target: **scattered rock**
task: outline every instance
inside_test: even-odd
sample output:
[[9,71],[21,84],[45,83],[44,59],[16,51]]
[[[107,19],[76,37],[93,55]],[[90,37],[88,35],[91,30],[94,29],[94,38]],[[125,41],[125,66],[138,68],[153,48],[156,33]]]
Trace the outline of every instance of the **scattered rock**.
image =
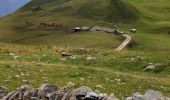
[[89,31],[91,29],[89,27],[85,26],[81,27],[81,30],[84,31]]
[[84,48],[76,48],[75,51],[77,52],[84,51],[86,49]]
[[75,32],[73,33],[77,32],[81,32],[81,28],[80,27],[76,27],[72,29],[72,32]]
[[85,59],[87,60],[96,60],[96,57],[90,57],[90,56]]
[[81,82],[82,81],[86,80],[84,78],[80,78]]
[[137,29],[131,29],[130,32],[135,33],[136,33]]
[[156,66],[152,64],[149,64],[149,65],[145,67],[144,71],[154,70]]
[[92,31],[102,31],[102,28],[99,26],[95,26],[90,29]]
[[72,60],[76,60],[76,56],[70,56],[71,61]]
[[72,56],[72,54],[66,52],[62,52],[62,56],[65,57]]

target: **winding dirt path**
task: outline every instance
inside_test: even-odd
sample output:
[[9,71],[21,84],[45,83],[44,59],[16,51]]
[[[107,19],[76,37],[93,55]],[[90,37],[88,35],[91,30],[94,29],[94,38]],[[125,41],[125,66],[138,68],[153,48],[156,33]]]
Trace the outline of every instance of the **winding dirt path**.
[[124,35],[122,36],[126,38],[119,47],[116,48],[115,51],[120,51],[124,49],[129,43],[131,40],[131,39],[130,35],[126,34],[122,34]]

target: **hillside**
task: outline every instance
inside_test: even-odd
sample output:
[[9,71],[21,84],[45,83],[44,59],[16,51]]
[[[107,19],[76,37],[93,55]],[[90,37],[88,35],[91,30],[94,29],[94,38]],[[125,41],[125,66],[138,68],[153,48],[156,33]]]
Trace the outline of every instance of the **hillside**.
[[[107,24],[108,22],[127,21],[135,21],[139,18],[138,11],[131,5],[127,2],[123,1],[101,0],[51,0],[33,0],[25,6],[23,7],[13,14],[4,18],[4,20],[0,22],[0,27],[1,41],[15,42],[24,43],[31,43],[28,41],[32,41],[32,43],[42,43],[40,42],[48,43],[52,43],[56,44],[56,42],[58,42],[53,39],[49,41],[51,37],[56,37],[56,39],[59,35],[57,34],[63,34],[63,29],[57,30],[41,29],[39,28],[39,24],[43,22],[48,23],[54,23],[67,25],[80,26],[84,25],[88,26],[97,25],[102,25],[111,27],[111,25]],[[112,44],[118,45],[117,42],[113,43],[115,41],[112,40],[116,37],[113,36],[109,41],[113,41],[113,42],[109,42],[103,43],[100,44],[106,45],[105,48],[108,44]],[[39,6],[44,9],[43,10],[32,12],[31,9],[33,7],[39,7]],[[109,37],[109,35],[105,34],[99,34],[98,38],[99,37],[102,39],[103,35],[105,37]],[[91,38],[92,38],[92,40],[96,39],[93,34]],[[32,23],[30,24],[24,23],[26,22],[26,21]],[[76,38],[75,35],[69,36],[75,38]],[[84,42],[85,41],[89,41],[87,40],[82,38]],[[41,40],[46,39],[46,42],[45,42]],[[90,45],[98,45],[94,43]],[[96,40],[101,41],[100,38]],[[95,4],[99,4],[96,7]],[[77,37],[81,38],[81,35]],[[115,47],[116,46],[112,46],[111,48]],[[7,35],[2,35],[5,34]],[[120,39],[115,39],[118,40]]]
[[[97,93],[108,93],[106,94],[114,93],[119,98],[130,96],[137,92],[144,94],[146,91],[151,90],[161,91],[165,96],[170,97],[170,27],[170,0],[33,0],[12,14],[0,19],[0,94],[1,92],[1,86],[8,88],[9,92],[15,90],[24,84],[28,84],[34,88],[46,83],[51,84],[56,84],[58,88],[70,84],[72,90],[81,86],[87,86],[93,89]],[[120,36],[103,32],[88,31],[73,33],[69,31],[70,27],[81,26],[97,26],[95,25],[110,28],[117,26],[119,30],[129,32],[133,28],[137,29],[136,33],[123,34],[130,37],[125,39]],[[119,44],[124,44],[129,43],[123,50],[114,50],[118,47],[123,47]],[[52,23],[62,27],[56,28],[51,27]],[[40,25],[44,23],[48,25],[44,27]],[[126,40],[131,42],[126,42]]]
[[[58,34],[63,34],[64,29],[55,30],[39,28],[39,24],[44,22],[47,23],[55,23],[64,25],[77,26],[81,26],[85,25],[87,26],[98,25],[110,27],[115,24],[119,26],[121,30],[129,31],[130,28],[138,28],[139,32],[146,33],[163,33],[167,34],[170,27],[169,20],[169,13],[167,13],[169,8],[169,1],[165,0],[164,1],[156,0],[155,2],[147,1],[139,0],[141,1],[131,0],[126,0],[128,1],[122,0],[56,0],[32,0],[32,1],[17,11],[13,14],[8,16],[0,21],[0,30],[1,42],[27,43],[31,43],[35,44],[39,43],[58,44],[57,42],[62,43],[63,40],[57,40],[56,42],[57,37],[62,36]],[[31,12],[31,7],[39,7],[43,8],[43,10]],[[91,45],[97,45],[97,43],[93,43],[85,47],[94,47]],[[97,35],[102,38],[103,36],[107,37],[109,36],[105,34],[101,34],[101,36]],[[80,43],[75,43],[68,41],[69,43],[73,43],[73,46]],[[109,42],[100,44],[106,45],[110,43]],[[70,37],[76,38],[77,36],[74,35]],[[96,39],[94,34],[91,38]],[[159,11],[153,8],[158,7]],[[115,46],[110,47],[113,48],[119,44],[115,44]],[[89,41],[85,39],[81,39],[84,41]],[[79,38],[85,36],[78,36]],[[96,40],[101,41],[100,38]],[[116,37],[112,36],[114,38],[118,38]],[[108,40],[112,41],[113,39]],[[115,42],[118,43],[119,41]],[[50,38],[53,37],[53,39]],[[105,46],[108,47],[110,46]]]

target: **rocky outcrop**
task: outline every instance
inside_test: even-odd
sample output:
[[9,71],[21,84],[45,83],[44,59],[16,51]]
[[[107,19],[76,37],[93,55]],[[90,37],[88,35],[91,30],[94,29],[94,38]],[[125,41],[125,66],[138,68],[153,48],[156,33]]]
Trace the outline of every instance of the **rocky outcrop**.
[[[76,89],[72,90],[67,86],[63,87],[64,88],[59,88],[55,85],[49,84],[43,84],[40,88],[34,89],[27,85],[22,86],[19,90],[10,92],[8,93],[7,89],[2,87],[0,87],[0,100],[119,100],[112,92],[110,95],[99,93],[94,92],[92,89],[86,86],[83,86]],[[163,96],[161,92],[152,90],[149,90],[143,95],[139,93],[135,93],[133,96],[125,98],[124,100],[170,100],[168,97]]]

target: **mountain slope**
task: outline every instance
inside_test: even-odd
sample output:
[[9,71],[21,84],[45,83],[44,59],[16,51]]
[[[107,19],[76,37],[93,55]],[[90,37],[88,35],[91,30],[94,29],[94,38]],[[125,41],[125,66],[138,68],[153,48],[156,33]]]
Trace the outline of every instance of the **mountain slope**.
[[[131,5],[129,3],[122,0],[32,0],[32,1],[17,11],[13,14],[3,19],[0,23],[0,41],[12,42],[16,43],[52,43],[56,44],[57,43],[61,43],[61,45],[63,40],[62,40],[58,41],[50,38],[53,37],[61,37],[61,34],[65,34],[64,30],[63,29],[55,30],[45,29],[39,28],[39,24],[44,22],[47,23],[55,23],[64,25],[79,26],[85,25],[87,26],[98,25],[110,27],[110,25],[106,23],[111,22],[112,22],[120,20],[127,20],[131,21],[132,20],[136,21],[139,17],[138,15],[138,11]],[[103,37],[110,37],[109,35],[104,33],[99,35],[97,38],[94,34],[97,34],[96,33],[87,33],[86,35],[90,34],[92,40],[96,40],[96,37],[100,42]],[[106,46],[111,42],[105,42],[104,45],[102,42],[96,43],[93,42],[91,45],[87,45],[87,47],[92,47],[90,46],[96,47],[95,45],[101,46],[98,44],[103,44],[103,48],[104,47],[108,47]],[[114,44],[119,43],[119,39],[113,40],[115,36],[111,37],[109,41],[113,41],[115,43],[111,43],[114,46],[110,48],[112,48],[119,44]],[[33,7],[39,7],[43,8],[43,10],[37,11],[32,12],[31,9]],[[81,41],[82,38],[84,42],[90,40],[87,38],[83,38],[83,34],[80,38]],[[75,35],[70,35],[71,38],[75,38]],[[26,22],[30,22],[31,24],[26,23]],[[64,40],[68,40],[69,39],[64,39]],[[128,15],[131,14],[130,16]],[[78,44],[80,43],[75,43]]]
[[[170,30],[170,19],[169,15],[170,5],[170,0],[157,0],[153,1],[153,0],[149,1],[139,0],[32,0],[32,1],[11,15],[8,16],[0,21],[0,41],[7,42],[32,44],[33,43],[43,43],[56,44],[58,45],[67,43],[66,41],[70,44],[84,46],[79,42],[88,41],[87,44],[90,43],[90,45],[83,45],[86,47],[106,47],[113,48],[120,43],[120,39],[114,36],[108,39],[108,41],[106,37],[110,37],[110,35],[104,33],[100,34],[96,37],[97,33],[87,33],[72,35],[67,32],[63,29],[56,30],[45,28],[40,28],[39,25],[41,23],[55,23],[63,25],[76,26],[92,26],[97,25],[111,27],[115,24],[118,26],[120,30],[128,31],[132,28],[136,28],[139,34],[136,34],[134,37],[136,42],[141,45],[146,45],[145,39],[150,38],[146,40],[150,43],[154,41],[157,43],[157,39],[152,37],[153,33],[157,36],[162,38],[163,40],[167,40],[168,31]],[[42,10],[32,12],[31,9],[33,7],[40,7],[44,9]],[[94,44],[89,41],[92,40],[96,40]],[[112,45],[108,45],[109,42],[115,46],[109,47]],[[78,39],[83,41],[77,41],[71,39]],[[84,38],[90,35],[90,40],[87,38]],[[101,41],[107,41],[107,42],[101,44]],[[68,41],[68,37],[70,37],[70,41]],[[165,44],[169,44],[168,40]],[[163,45],[161,46],[167,47],[167,45]],[[102,39],[104,35],[105,39]],[[25,23],[30,22],[31,24]]]

